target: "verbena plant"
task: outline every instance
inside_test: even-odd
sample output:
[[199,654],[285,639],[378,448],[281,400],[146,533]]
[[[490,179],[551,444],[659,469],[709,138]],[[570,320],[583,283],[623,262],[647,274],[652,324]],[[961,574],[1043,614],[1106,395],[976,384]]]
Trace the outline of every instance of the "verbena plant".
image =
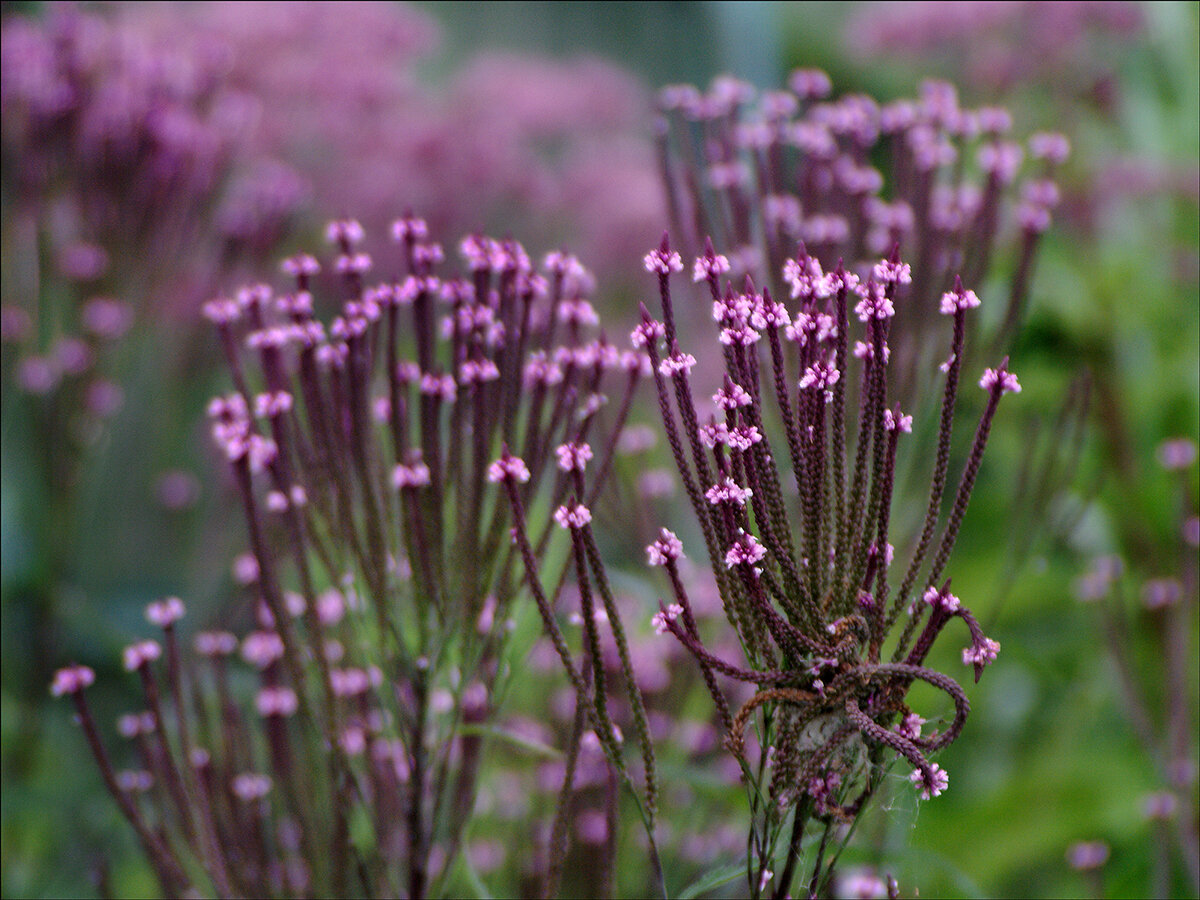
[[[184,606],[175,598],[152,605],[148,617],[164,629],[166,673],[157,669],[161,645],[147,640],[127,648],[124,665],[144,681],[147,710],[120,723],[141,754],[141,769],[114,772],[83,696],[90,672],[78,666],[60,671],[52,689],[72,696],[108,786],[136,832],[167,894],[193,889],[223,895],[443,894],[474,806],[482,750],[512,671],[505,652],[520,587],[518,549],[509,538],[511,498],[532,512],[517,519],[522,535],[536,528],[535,547],[519,546],[527,562],[543,559],[551,527],[546,506],[579,489],[578,473],[591,454],[586,438],[604,409],[603,387],[616,380],[622,399],[606,428],[588,497],[598,494],[644,362],[590,335],[597,319],[586,297],[591,277],[571,255],[551,253],[540,276],[518,243],[473,236],[463,240],[464,277],[437,276],[443,254],[420,219],[405,217],[393,226],[405,276],[367,286],[371,259],[354,248],[363,235],[354,221],[333,222],[327,234],[338,252],[328,290],[345,301],[328,328],[314,316],[317,259],[303,254],[283,263],[296,288],[279,296],[262,284],[206,305],[226,353],[235,390],[210,404],[214,439],[229,462],[247,526],[258,629],[240,640],[241,655],[259,674],[253,714],[239,707],[226,660],[240,644],[229,632],[200,632],[189,657],[174,630]],[[520,448],[523,461],[504,470],[494,461],[501,445]],[[622,768],[622,749],[601,729],[613,765]],[[496,485],[501,471],[511,473],[506,498]],[[582,692],[590,675],[571,669]]]
[[[465,276],[446,275],[442,249],[412,215],[394,223],[401,274],[370,286],[357,222],[332,222],[333,273],[305,254],[284,262],[296,289],[279,295],[261,284],[209,304],[235,389],[211,403],[214,436],[230,467],[251,542],[244,573],[254,593],[258,629],[240,640],[227,631],[201,632],[189,656],[175,631],[183,603],[168,598],[149,610],[165,641],[132,644],[124,662],[142,679],[147,708],[119,725],[140,755],[139,769],[115,771],[84,696],[93,674],[79,665],[60,670],[52,691],[71,696],[106,782],[168,893],[425,896],[450,891],[480,788],[480,769],[514,673],[508,632],[526,590],[572,688],[575,715],[561,751],[561,787],[524,890],[554,896],[565,872],[581,768],[604,767],[604,884],[615,869],[619,786],[624,785],[644,827],[650,884],[667,892],[656,832],[659,785],[648,710],[592,517],[640,377],[652,373],[666,439],[708,557],[711,581],[744,658],[716,652],[690,601],[681,540],[665,528],[647,550],[650,564],[664,568],[671,592],[651,621],[695,659],[750,802],[744,875],[751,896],[789,896],[802,870],[808,894],[827,894],[847,837],[899,757],[922,798],[945,791],[949,776],[931,757],[961,734],[970,706],[957,681],[925,664],[942,628],[958,617],[969,635],[962,657],[978,678],[1000,649],[951,591],[946,573],[1001,396],[1021,389],[1005,358],[977,379],[987,398],[960,475],[952,479],[953,429],[975,293],[1000,240],[1006,192],[1021,162],[1003,110],[961,111],[949,88],[931,85],[919,102],[881,108],[862,97],[821,104],[828,81],[801,71],[790,94],[767,95],[751,122],[741,119],[747,92],[735,82],[663,95],[703,155],[665,143],[665,172],[680,235],[699,249],[691,272],[718,325],[718,342],[696,353],[721,363],[711,407],[698,400],[670,278],[684,266],[666,237],[643,261],[659,282],[660,318],[644,308],[629,352],[596,337],[589,276],[572,256],[554,252],[537,275],[519,244],[473,236],[462,241]],[[1066,154],[1063,139],[1046,134],[1030,143],[1044,171],[1029,181],[1017,210],[1019,252],[995,346],[1019,320],[1035,250],[1057,196],[1047,171]],[[920,521],[903,565],[893,565],[893,511],[904,441],[923,396],[939,409]],[[931,733],[907,699],[916,681],[943,691],[955,709],[949,725]],[[253,716],[238,703],[245,678],[226,663],[239,646],[254,675]],[[578,639],[562,627],[567,584],[578,594]],[[883,135],[895,153],[888,180],[869,164]],[[972,182],[960,154],[974,143],[983,184]],[[325,293],[341,312],[326,327],[314,312]],[[600,392],[617,380],[621,397],[610,416]],[[729,680],[752,687],[740,705]],[[911,268],[896,248],[914,246]]]

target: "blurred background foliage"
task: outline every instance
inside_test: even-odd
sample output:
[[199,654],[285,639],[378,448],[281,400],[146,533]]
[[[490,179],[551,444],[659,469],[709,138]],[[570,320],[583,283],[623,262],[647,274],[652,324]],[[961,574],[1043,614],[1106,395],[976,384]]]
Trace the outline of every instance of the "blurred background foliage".
[[[621,335],[645,291],[639,256],[659,228],[649,139],[651,90],[681,80],[702,85],[726,70],[768,89],[798,66],[825,68],[838,94],[861,91],[883,101],[912,95],[927,76],[954,80],[966,105],[999,104],[1011,109],[1020,136],[1047,127],[1067,133],[1074,151],[1060,179],[1064,202],[1039,261],[1024,329],[1012,357],[1026,391],[1002,412],[953,564],[954,586],[1003,646],[999,661],[970,693],[974,713],[964,735],[939,760],[954,777],[945,797],[867,820],[847,860],[893,872],[905,893],[929,896],[1121,896],[1195,893],[1180,868],[1158,874],[1165,841],[1141,810],[1146,794],[1164,789],[1164,774],[1131,730],[1098,604],[1079,602],[1079,582],[1098,555],[1122,557],[1123,632],[1133,667],[1157,703],[1164,629],[1185,628],[1192,727],[1196,722],[1195,550],[1181,540],[1181,510],[1197,510],[1197,468],[1167,473],[1154,456],[1163,441],[1200,430],[1200,6],[1194,3],[1100,4],[451,3],[427,2],[406,9],[408,42],[391,37],[413,60],[371,57],[383,69],[404,67],[403,108],[420,120],[390,124],[406,134],[440,123],[417,143],[397,169],[409,180],[433,171],[438,184],[411,189],[411,197],[452,197],[433,212],[443,239],[479,225],[514,234],[539,253],[562,240],[599,271],[601,309]],[[93,367],[121,388],[117,404],[81,416],[84,377],[38,393],[22,381],[17,341],[4,343],[0,542],[3,895],[12,896],[138,895],[155,890],[129,833],[101,786],[65,703],[50,701],[46,688],[54,669],[72,659],[97,669],[93,699],[103,722],[136,703],[117,661],[123,644],[146,633],[141,610],[167,592],[185,597],[196,625],[249,621],[229,566],[245,541],[201,420],[204,403],[226,383],[195,305],[201,293],[233,289],[247,272],[269,273],[286,249],[317,245],[322,218],[357,213],[352,174],[372,140],[339,145],[292,198],[271,241],[242,256],[228,250],[237,238],[202,196],[175,237],[152,232],[138,244],[110,248],[107,272],[94,278],[41,277],[61,247],[22,235],[23,196],[5,122],[3,304],[26,305],[33,290],[40,313],[31,339],[43,350],[73,329],[84,297],[108,293],[132,304],[136,318],[120,340],[95,344]],[[553,70],[543,92],[575,91],[553,111],[532,92],[526,129],[542,128],[533,152],[514,137],[505,163],[465,157],[445,165],[447,134],[505,141],[507,74],[517,65],[566,65],[586,56],[606,61],[568,86],[567,69]],[[1091,402],[1081,457],[1038,496],[1014,496],[1027,453],[1051,454],[1069,442],[1054,420],[1073,382],[1089,378]],[[167,55],[182,53],[184,23],[201,31],[217,14],[197,4],[154,9],[132,4],[97,12],[138,24]],[[682,826],[728,816],[728,795],[698,772],[666,768],[690,791],[663,817]],[[1144,580],[1170,575],[1191,588],[1188,615],[1167,620],[1138,601]],[[530,172],[527,152],[551,159],[536,181],[491,197],[455,184]],[[1065,854],[1078,841],[1104,841],[1111,853],[1100,872],[1073,871]],[[53,4],[3,4],[6,43],[12,20],[53,16]],[[630,544],[628,590],[653,603]],[[407,202],[382,183],[387,166],[368,172],[383,203]],[[280,90],[244,69],[245,92]],[[1179,816],[1197,815],[1194,771]],[[322,60],[353,59],[363,48],[343,45]],[[480,64],[482,50],[501,53],[499,68]],[[513,701],[536,707],[537,684]],[[680,863],[675,886],[701,873]],[[286,41],[292,21],[261,39]],[[597,132],[587,146],[572,143],[578,131]],[[290,164],[289,148],[275,144],[270,153]],[[609,84],[610,103],[589,106]],[[572,216],[594,220],[560,228]]]

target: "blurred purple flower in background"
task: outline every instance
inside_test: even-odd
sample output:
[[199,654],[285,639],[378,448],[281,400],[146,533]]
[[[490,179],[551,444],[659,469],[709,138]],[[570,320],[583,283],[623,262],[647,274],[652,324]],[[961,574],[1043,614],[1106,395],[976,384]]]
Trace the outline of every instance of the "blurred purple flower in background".
[[401,5],[363,3],[243,3],[168,6],[148,15],[144,8],[120,8],[125,28],[183,41],[182,50],[188,57],[223,60],[223,83],[254,100],[245,135],[259,157],[282,160],[303,175],[312,192],[313,206],[327,213],[354,210],[369,235],[384,235],[394,216],[407,207],[422,210],[434,231],[514,228],[531,224],[529,210],[538,209],[533,245],[572,244],[604,276],[637,257],[638,250],[655,235],[662,209],[650,145],[640,137],[648,121],[649,96],[627,72],[597,59],[562,61],[501,54],[478,55],[437,86],[422,80],[418,69],[433,58],[439,42],[439,27],[423,13]]
[[928,67],[931,58],[953,65],[964,84],[984,96],[1001,97],[1016,86],[1036,81],[1045,83],[1069,100],[1089,93],[1100,102],[1111,96],[1114,85],[1113,55],[1103,49],[1130,42],[1142,33],[1144,15],[1138,4],[1127,2],[1030,2],[1026,0],[987,0],[980,2],[865,3],[847,22],[845,44],[851,53],[863,59],[899,57]]

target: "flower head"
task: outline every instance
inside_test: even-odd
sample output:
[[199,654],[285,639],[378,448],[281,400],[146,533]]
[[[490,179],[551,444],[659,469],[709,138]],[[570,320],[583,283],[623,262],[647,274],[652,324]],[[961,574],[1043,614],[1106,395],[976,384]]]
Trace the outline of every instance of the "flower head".
[[150,640],[144,640],[127,646],[123,652],[123,661],[124,667],[128,672],[138,671],[146,667],[161,656],[161,647],[157,642]]
[[669,630],[668,623],[673,622],[684,612],[683,607],[677,604],[672,603],[653,615],[651,619],[651,623],[656,634],[666,634]]
[[683,556],[682,543],[676,535],[664,527],[660,533],[660,537],[646,547],[649,566],[663,566]]
[[95,677],[94,671],[90,667],[79,665],[73,665],[56,670],[50,690],[52,695],[56,697],[76,694],[94,683]]
[[928,799],[939,796],[948,788],[948,773],[935,763],[931,763],[927,770],[919,768],[914,770],[909,776],[909,780],[918,787],[921,799]]
[[590,522],[592,517],[589,509],[580,503],[572,506],[560,506],[554,513],[555,520],[562,528],[570,530],[577,530],[582,528]]
[[1002,365],[999,369],[986,369],[979,383],[980,387],[986,390],[1001,393],[1017,393],[1021,392],[1021,386],[1015,374],[1007,371]]
[[185,613],[184,605],[178,597],[168,597],[152,603],[146,608],[146,618],[152,624],[164,628],[170,627],[177,621],[183,617]]
[[527,482],[531,479],[530,473],[523,460],[518,457],[510,455],[507,452],[489,466],[488,473],[488,480],[492,482]]

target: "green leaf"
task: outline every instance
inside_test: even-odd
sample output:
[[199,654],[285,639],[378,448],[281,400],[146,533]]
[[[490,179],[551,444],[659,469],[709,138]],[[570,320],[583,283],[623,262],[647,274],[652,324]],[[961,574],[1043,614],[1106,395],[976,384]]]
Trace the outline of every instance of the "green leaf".
[[746,873],[745,860],[715,869],[704,875],[679,893],[678,900],[691,900],[707,892],[744,877]]
[[562,758],[562,752],[539,741],[523,737],[494,726],[467,724],[463,724],[458,729],[459,733],[465,735],[478,735],[495,738],[517,746],[533,754],[544,758],[556,760]]

